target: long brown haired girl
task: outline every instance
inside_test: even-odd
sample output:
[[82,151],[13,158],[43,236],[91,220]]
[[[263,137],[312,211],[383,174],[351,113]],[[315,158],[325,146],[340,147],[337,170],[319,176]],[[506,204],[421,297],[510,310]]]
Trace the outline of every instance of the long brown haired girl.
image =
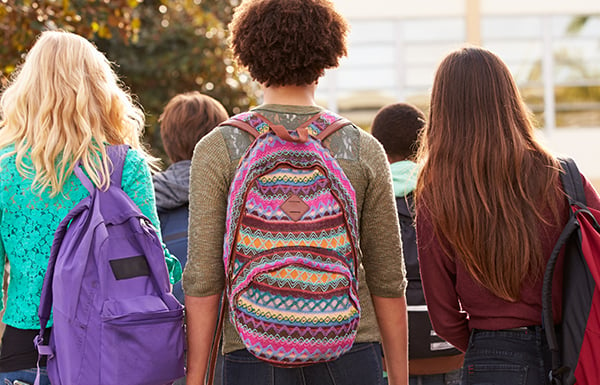
[[[534,127],[510,71],[498,56],[482,48],[468,47],[451,52],[441,63],[436,74],[432,91],[429,124],[424,130],[419,157],[422,167],[417,186],[417,235],[423,283],[431,319],[437,334],[466,352],[463,377],[463,384],[493,383],[498,384],[546,384],[549,356],[541,327],[541,279],[546,262],[567,218],[567,204],[560,185],[558,160],[536,140]],[[593,188],[584,178],[588,205],[600,208],[600,200]],[[555,322],[559,322],[561,281],[555,283]]]

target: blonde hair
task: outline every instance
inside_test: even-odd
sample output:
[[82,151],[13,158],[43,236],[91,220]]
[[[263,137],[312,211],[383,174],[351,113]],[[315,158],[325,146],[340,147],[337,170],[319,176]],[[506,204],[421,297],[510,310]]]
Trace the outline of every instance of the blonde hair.
[[153,168],[156,160],[141,147],[140,137],[143,132],[145,118],[144,113],[121,84],[106,57],[91,43],[78,35],[63,31],[46,31],[41,34],[0,99],[0,149],[14,144],[14,151],[10,151],[2,156],[16,155],[16,167],[22,175],[33,179],[32,187],[40,192],[49,188],[51,197],[61,192],[66,180],[71,174],[78,160],[96,187],[108,188],[110,171],[105,145],[126,144],[140,150]]

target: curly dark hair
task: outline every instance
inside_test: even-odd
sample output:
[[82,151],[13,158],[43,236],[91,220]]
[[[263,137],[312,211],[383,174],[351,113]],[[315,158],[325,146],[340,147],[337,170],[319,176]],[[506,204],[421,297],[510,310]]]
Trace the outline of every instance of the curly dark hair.
[[413,159],[418,148],[418,139],[421,131],[425,124],[425,117],[423,112],[416,107],[408,103],[395,103],[383,107],[377,113],[374,118],[371,129],[372,135],[381,142],[388,156],[406,159]]
[[328,0],[245,0],[236,9],[229,27],[231,34],[231,45],[234,56],[239,64],[247,68],[254,79],[266,86],[308,85],[313,83],[323,76],[325,69],[338,67],[340,57],[347,55],[346,38],[350,27],[345,19],[335,11],[333,4]]

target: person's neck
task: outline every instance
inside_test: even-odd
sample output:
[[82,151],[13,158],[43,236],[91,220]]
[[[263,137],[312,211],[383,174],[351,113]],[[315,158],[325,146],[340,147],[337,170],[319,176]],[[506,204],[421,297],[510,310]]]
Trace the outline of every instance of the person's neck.
[[305,106],[311,106],[316,105],[315,98],[316,84],[310,84],[312,85],[296,86],[277,86],[263,87],[263,102],[266,104],[294,105]]
[[413,160],[409,158],[401,155],[392,154],[388,154],[387,157],[390,164],[402,161],[409,160]]

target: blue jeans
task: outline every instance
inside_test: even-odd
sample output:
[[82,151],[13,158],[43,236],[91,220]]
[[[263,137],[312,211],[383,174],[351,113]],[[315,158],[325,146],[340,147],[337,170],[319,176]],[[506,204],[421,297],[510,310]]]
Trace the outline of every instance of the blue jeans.
[[540,326],[532,326],[519,330],[514,329],[493,331],[481,330],[473,330],[464,360],[462,385],[473,385],[477,384],[496,385],[541,385],[548,384],[548,376],[551,366],[551,355],[549,351],[543,330]]
[[[24,383],[33,385],[36,377],[37,371],[36,367],[29,369],[25,369],[17,371],[0,373],[0,385],[13,385],[16,380],[20,381]],[[40,369],[40,385],[51,385],[45,368]]]
[[225,355],[223,364],[222,385],[383,385],[381,346],[377,343],[358,343],[353,346],[351,350],[338,359],[330,362],[311,365],[299,368],[287,368],[277,367],[258,359],[246,350],[238,350]]
[[460,385],[461,379],[461,370],[456,370],[451,372],[439,374],[423,375],[413,375],[409,376],[409,385]]

